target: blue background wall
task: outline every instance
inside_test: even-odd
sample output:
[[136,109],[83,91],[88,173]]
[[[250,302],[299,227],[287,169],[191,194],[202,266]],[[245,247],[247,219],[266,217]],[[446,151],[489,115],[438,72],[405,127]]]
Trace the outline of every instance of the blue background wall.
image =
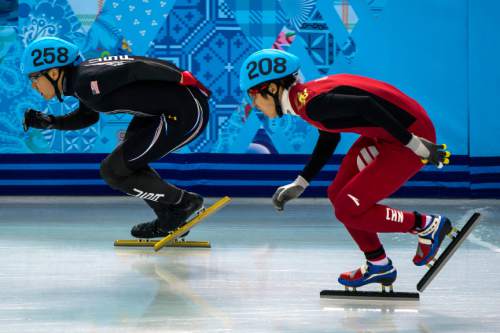
[[[88,58],[111,54],[141,54],[170,60],[191,71],[214,91],[210,124],[203,136],[180,152],[185,153],[204,153],[169,157],[157,167],[164,170],[164,176],[181,185],[200,186],[205,192],[227,191],[238,194],[266,195],[276,186],[293,179],[304,163],[315,142],[317,132],[298,119],[265,120],[246,106],[238,87],[238,70],[245,57],[255,50],[274,46],[298,54],[303,62],[303,78],[309,80],[327,74],[346,72],[369,76],[392,83],[417,100],[427,109],[436,126],[439,141],[447,143],[455,157],[449,167],[441,172],[428,167],[398,194],[421,195],[498,196],[500,192],[500,148],[496,138],[500,125],[497,101],[500,44],[494,33],[500,28],[499,14],[500,4],[492,0],[475,2],[464,0],[295,0],[267,1],[263,0],[169,1],[139,0],[135,1],[21,0],[17,9],[19,20],[4,20],[8,26],[0,27],[0,154],[0,193],[65,193],[66,185],[81,186],[81,193],[108,193],[97,172],[99,160],[119,142],[127,125],[128,115],[102,116],[99,123],[85,130],[66,132],[32,130],[23,134],[20,124],[24,110],[30,107],[58,115],[69,112],[78,105],[70,98],[62,105],[56,102],[46,103],[30,89],[27,80],[17,72],[19,55],[28,42],[41,36],[54,35],[76,42]],[[309,195],[320,195],[335,173],[340,157],[336,157],[313,185]],[[233,162],[228,180],[214,172],[226,158]],[[344,153],[354,139],[354,135],[344,135],[338,154]],[[197,174],[173,172],[172,165],[176,170],[188,168],[205,171]],[[57,156],[52,153],[66,153],[65,157]]]

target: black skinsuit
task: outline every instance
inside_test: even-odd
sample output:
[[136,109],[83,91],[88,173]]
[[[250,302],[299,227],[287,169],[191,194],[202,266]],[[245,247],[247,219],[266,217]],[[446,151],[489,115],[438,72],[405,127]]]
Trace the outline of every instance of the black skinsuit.
[[170,152],[177,150],[195,139],[207,125],[209,113],[208,99],[210,92],[189,73],[181,70],[169,62],[137,56],[114,56],[89,60],[76,67],[66,69],[63,85],[64,95],[77,97],[81,103],[79,109],[67,115],[54,118],[53,128],[63,130],[74,130],[87,127],[97,122],[99,118],[99,113],[127,113],[135,115],[127,128],[124,140],[115,150],[102,161],[100,171],[103,178],[111,187],[145,200],[157,213],[167,205],[180,202],[182,191],[174,186],[165,182],[148,164],[156,161]]

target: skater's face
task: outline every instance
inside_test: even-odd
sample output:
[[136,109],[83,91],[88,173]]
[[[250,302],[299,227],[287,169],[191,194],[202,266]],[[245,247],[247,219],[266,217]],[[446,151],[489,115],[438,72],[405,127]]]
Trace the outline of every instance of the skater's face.
[[[53,86],[49,80],[40,72],[36,73],[32,73],[29,77],[31,81],[32,88],[38,91],[44,99],[48,100],[52,99],[56,94]],[[53,68],[55,69],[51,69],[46,73],[54,80],[61,79],[59,76],[59,69]],[[58,84],[59,86],[59,81]]]
[[[272,96],[268,94],[264,94],[261,92],[253,91],[249,91],[250,95],[253,101],[252,106],[258,109],[268,117],[272,119],[278,116],[276,109],[276,105]],[[278,96],[279,98],[282,92],[280,87],[279,87],[274,83],[270,83],[266,90],[271,93],[275,95],[278,91]]]

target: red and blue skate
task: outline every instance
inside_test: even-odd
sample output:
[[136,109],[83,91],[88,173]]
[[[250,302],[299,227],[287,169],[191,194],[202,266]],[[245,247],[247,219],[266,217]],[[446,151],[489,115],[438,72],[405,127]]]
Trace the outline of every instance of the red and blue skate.
[[414,265],[421,266],[429,264],[434,258],[438,252],[444,238],[454,230],[450,221],[447,217],[439,215],[431,215],[432,220],[426,228],[418,232],[418,241],[417,250],[413,259]]
[[[393,266],[390,258],[388,264],[384,265],[374,265],[368,262],[358,269],[350,272],[342,273],[337,281],[345,287],[345,291],[335,290],[322,290],[319,297],[346,300],[376,300],[419,301],[419,293],[399,292],[394,292],[393,288],[393,284],[397,277],[397,271]],[[357,288],[374,283],[382,285],[382,291],[358,291]],[[389,290],[385,290],[388,286]]]
[[386,286],[390,287],[392,292],[392,285],[396,279],[397,275],[397,270],[393,267],[391,259],[389,259],[389,263],[385,265],[375,265],[369,262],[356,270],[349,272],[342,273],[338,278],[338,282],[346,287],[346,291],[350,287],[355,291],[357,287],[359,287],[373,283],[380,283],[383,287],[384,291]]

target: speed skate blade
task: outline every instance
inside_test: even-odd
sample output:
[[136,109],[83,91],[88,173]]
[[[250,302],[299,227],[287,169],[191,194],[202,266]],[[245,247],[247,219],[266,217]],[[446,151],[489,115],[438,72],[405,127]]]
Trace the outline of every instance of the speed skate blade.
[[232,199],[226,196],[219,200],[209,207],[200,211],[199,213],[185,224],[157,242],[154,246],[154,250],[158,251],[165,246],[170,243],[174,242],[178,237],[182,235],[188,231],[197,224],[207,217],[216,212],[223,207],[228,204]]
[[321,298],[339,299],[346,300],[384,300],[407,301],[419,301],[419,293],[399,292],[387,292],[365,291],[352,291],[330,290],[323,290],[320,294]]
[[445,265],[455,252],[460,246],[480,220],[480,213],[475,212],[469,219],[460,231],[456,235],[453,239],[448,245],[442,253],[432,265],[431,267],[417,284],[417,290],[422,293],[430,283]]
[[[160,240],[144,240],[138,239],[140,240],[117,240],[113,243],[115,247],[153,247]],[[211,248],[210,242],[206,241],[188,241],[176,240],[169,244],[165,245],[165,247],[172,247],[193,248]]]

